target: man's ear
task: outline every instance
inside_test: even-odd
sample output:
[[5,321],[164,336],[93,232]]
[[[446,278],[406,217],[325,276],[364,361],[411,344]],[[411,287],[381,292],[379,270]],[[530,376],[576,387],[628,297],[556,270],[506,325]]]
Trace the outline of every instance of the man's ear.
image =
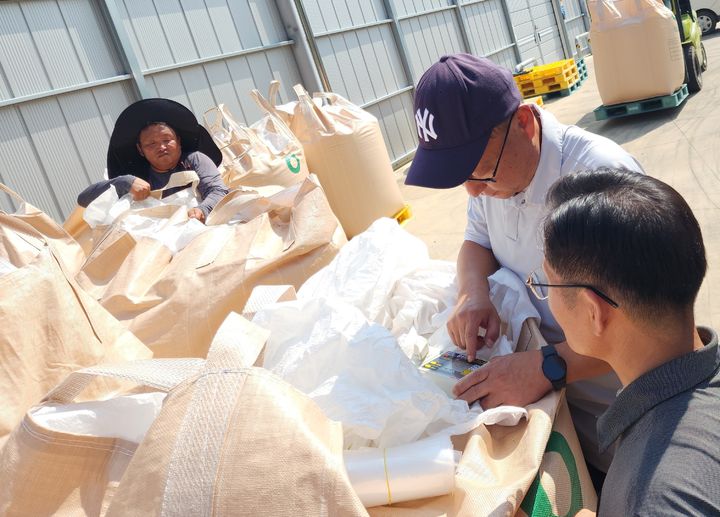
[[145,157],[145,156],[142,150],[140,145],[137,142],[136,144],[136,148],[139,154],[143,157]]
[[522,131],[530,138],[534,137],[535,131],[535,126],[534,121],[535,117],[532,109],[530,105],[525,104],[521,104],[518,108],[516,113],[516,117],[518,121],[518,124]]
[[596,337],[600,337],[604,333],[608,326],[611,315],[609,311],[614,310],[605,301],[590,289],[583,289],[581,296],[583,301],[583,305],[586,309],[588,313],[588,317],[592,332]]

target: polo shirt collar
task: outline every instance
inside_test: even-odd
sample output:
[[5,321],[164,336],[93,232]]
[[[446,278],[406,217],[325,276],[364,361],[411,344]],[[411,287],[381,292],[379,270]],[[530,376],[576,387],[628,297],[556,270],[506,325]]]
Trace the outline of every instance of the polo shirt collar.
[[563,137],[567,126],[562,125],[552,114],[544,110],[534,108],[540,117],[542,137],[540,158],[533,178],[526,190],[526,198],[528,202],[537,205],[545,205],[545,197],[550,187],[561,175]]
[[706,327],[698,327],[699,334],[706,346],[665,363],[639,377],[622,390],[607,411],[599,418],[597,426],[599,438],[599,448],[601,454],[647,412],[657,405],[697,385],[714,374],[720,366],[720,359],[718,355],[718,336],[713,330]]

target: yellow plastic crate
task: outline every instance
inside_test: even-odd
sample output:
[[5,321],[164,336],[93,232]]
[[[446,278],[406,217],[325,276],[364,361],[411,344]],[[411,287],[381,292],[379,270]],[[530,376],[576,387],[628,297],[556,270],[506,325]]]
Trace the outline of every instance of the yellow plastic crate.
[[521,82],[516,81],[520,89],[535,87],[543,87],[552,85],[565,83],[566,87],[573,82],[575,76],[579,74],[577,67],[574,65],[568,68],[561,73],[553,76],[539,77],[529,80],[519,81]]
[[574,59],[567,59],[551,63],[533,67],[526,72],[514,76],[515,81],[524,98],[560,90],[568,88],[580,79],[577,66]]
[[567,89],[579,81],[579,75],[576,70],[573,74],[556,78],[551,81],[540,82],[536,85],[526,86],[520,89],[522,96],[526,98]]
[[535,104],[541,107],[544,106],[544,102],[542,96],[538,96],[527,98],[522,102],[525,104]]
[[400,226],[404,226],[413,216],[410,205],[405,205],[401,210],[396,213],[393,217],[398,223]]
[[537,66],[532,69],[536,77],[546,77],[559,75],[576,66],[575,60],[571,58],[551,63]]

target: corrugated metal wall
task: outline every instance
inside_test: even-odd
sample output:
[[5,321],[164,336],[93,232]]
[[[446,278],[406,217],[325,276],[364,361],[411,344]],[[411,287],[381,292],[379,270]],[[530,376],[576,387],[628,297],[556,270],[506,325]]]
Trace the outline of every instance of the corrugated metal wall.
[[[225,103],[239,120],[249,124],[261,115],[247,93],[252,87],[264,91],[272,78],[281,80],[281,101],[292,100],[292,85],[303,81],[308,89],[329,88],[365,107],[379,119],[394,163],[405,161],[416,147],[416,132],[412,108],[413,88],[423,71],[445,53],[464,52],[484,55],[509,68],[532,55],[542,62],[563,58],[562,37],[569,38],[585,30],[584,0],[267,0],[40,0],[0,1],[0,180],[58,219],[65,217],[75,204],[77,193],[103,175],[107,143],[117,115],[128,105],[141,97],[169,97],[190,107],[198,117],[218,103]],[[565,2],[565,22],[560,21],[557,2]],[[0,195],[0,207],[13,208],[5,194]]]

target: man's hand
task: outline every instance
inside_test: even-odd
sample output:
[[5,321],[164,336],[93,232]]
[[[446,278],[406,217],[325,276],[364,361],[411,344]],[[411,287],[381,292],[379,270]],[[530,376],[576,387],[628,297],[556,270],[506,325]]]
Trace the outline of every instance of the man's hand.
[[522,407],[535,402],[541,398],[552,389],[552,385],[543,374],[541,369],[542,361],[542,353],[538,351],[526,351],[493,358],[489,363],[468,375],[459,381],[452,390],[455,396],[466,401],[470,404],[478,400],[485,410],[502,405],[510,405]]
[[135,201],[140,201],[145,199],[149,196],[151,192],[151,188],[150,184],[146,181],[140,178],[135,178],[132,184],[130,189],[130,193]]
[[196,219],[203,223],[205,222],[205,216],[203,212],[198,208],[191,208],[188,212],[188,218],[191,219]]
[[[476,351],[484,346],[492,346],[499,336],[500,324],[500,319],[494,307],[488,297],[484,298],[480,296],[472,297],[461,295],[455,308],[447,324],[448,333],[456,346],[466,350],[468,361],[474,361]],[[485,337],[478,336],[479,327],[485,328]]]

